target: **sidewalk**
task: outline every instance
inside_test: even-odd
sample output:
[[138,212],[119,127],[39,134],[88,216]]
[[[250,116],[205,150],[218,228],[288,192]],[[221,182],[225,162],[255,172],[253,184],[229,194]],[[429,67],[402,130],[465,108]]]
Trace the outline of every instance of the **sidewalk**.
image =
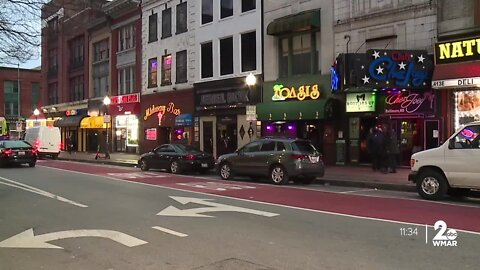
[[[397,169],[397,173],[393,173],[383,174],[379,172],[375,172],[368,166],[327,166],[325,176],[317,179],[317,183],[322,184],[336,186],[344,186],[366,188],[373,188],[404,191],[414,191],[415,187],[412,183],[408,182],[408,174],[410,170],[407,168],[401,168]],[[139,156],[138,154],[116,153],[111,153],[111,159],[108,160],[102,159],[95,160],[95,153],[75,152],[71,154],[67,152],[63,152],[59,155],[59,159],[64,160],[85,162],[99,164],[106,164],[132,167],[136,167]]]

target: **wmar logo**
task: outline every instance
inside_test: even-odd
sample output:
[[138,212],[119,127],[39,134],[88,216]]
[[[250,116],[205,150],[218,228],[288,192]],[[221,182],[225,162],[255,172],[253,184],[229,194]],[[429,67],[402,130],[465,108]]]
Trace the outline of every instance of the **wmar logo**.
[[442,220],[438,220],[434,225],[434,231],[438,231],[432,240],[433,246],[443,247],[452,246],[457,246],[457,241],[454,239],[456,239],[458,235],[456,230],[452,229],[448,229],[446,222]]

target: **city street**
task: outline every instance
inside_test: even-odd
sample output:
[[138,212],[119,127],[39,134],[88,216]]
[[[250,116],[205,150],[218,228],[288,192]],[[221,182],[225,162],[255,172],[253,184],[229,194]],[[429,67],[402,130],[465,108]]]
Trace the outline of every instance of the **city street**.
[[[35,168],[21,167],[0,169],[0,269],[425,269],[477,269],[480,244],[480,202],[476,200],[432,202],[422,201],[413,193],[319,186],[277,186],[249,181],[221,181],[218,177],[193,175],[173,175],[163,172],[142,172],[138,169],[60,161],[41,160]],[[435,247],[431,239],[441,231],[432,227],[439,220],[445,221],[449,229],[456,229],[459,236],[448,239],[455,241],[457,246]]]

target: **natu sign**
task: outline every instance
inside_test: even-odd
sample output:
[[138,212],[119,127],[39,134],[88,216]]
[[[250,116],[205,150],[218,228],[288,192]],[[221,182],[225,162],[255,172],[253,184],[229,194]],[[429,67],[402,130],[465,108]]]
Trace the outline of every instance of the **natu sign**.
[[435,44],[435,64],[442,64],[462,62],[480,60],[480,37],[470,37],[451,41],[439,42]]

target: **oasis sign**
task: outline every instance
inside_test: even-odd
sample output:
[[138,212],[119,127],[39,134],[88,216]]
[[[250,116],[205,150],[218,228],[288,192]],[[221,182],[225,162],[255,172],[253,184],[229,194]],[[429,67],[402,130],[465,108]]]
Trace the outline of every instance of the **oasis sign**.
[[480,60],[480,37],[470,37],[456,40],[443,42],[439,42],[435,44],[435,64],[443,64],[470,61]]
[[274,95],[272,97],[272,101],[283,101],[291,99],[294,99],[302,101],[308,98],[314,100],[318,99],[320,96],[320,92],[318,88],[318,84],[310,85],[302,85],[297,88],[293,87],[286,87],[281,84],[277,84],[273,86]]

